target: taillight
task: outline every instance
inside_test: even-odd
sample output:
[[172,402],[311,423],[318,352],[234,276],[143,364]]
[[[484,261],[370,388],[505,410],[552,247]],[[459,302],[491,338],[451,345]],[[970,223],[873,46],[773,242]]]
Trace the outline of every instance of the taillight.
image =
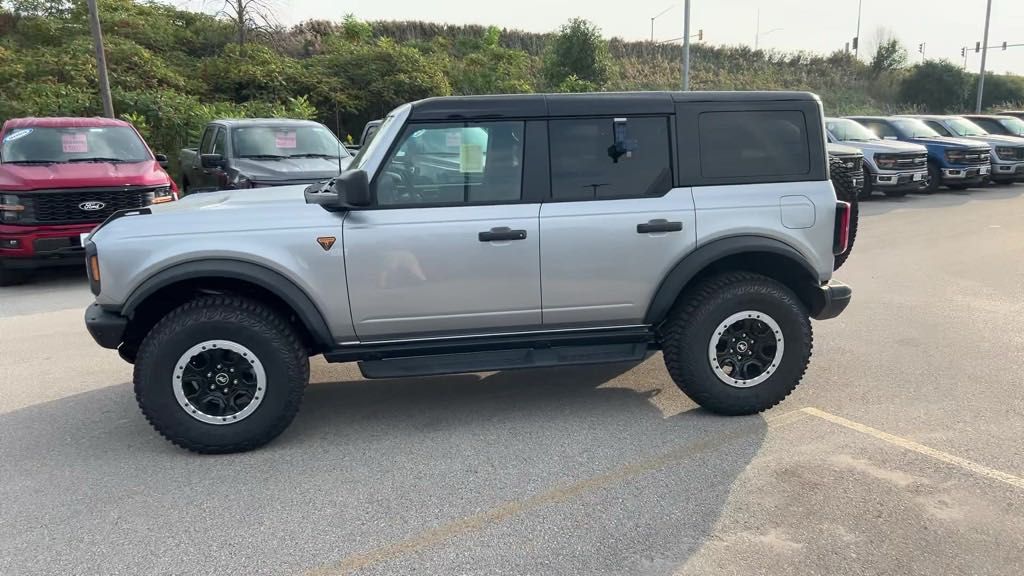
[[833,249],[834,255],[839,255],[845,253],[849,248],[849,235],[851,216],[851,204],[847,202],[839,201],[836,204],[834,236]]

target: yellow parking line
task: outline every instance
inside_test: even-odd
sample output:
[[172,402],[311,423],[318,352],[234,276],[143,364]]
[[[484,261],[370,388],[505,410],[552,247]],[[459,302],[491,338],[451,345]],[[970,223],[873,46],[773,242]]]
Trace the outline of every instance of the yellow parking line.
[[[509,502],[479,514],[458,519],[400,541],[365,552],[353,554],[332,565],[318,567],[306,572],[304,576],[338,576],[424,549],[464,534],[480,530],[522,513],[548,505],[563,502],[573,498],[684,461],[690,458],[751,434],[757,430],[757,426],[744,426],[729,433],[699,440],[653,457],[623,466],[614,470],[527,498]],[[778,416],[764,419],[768,428],[777,428],[803,419],[807,416],[798,409]]]
[[971,461],[954,455],[943,452],[904,438],[887,433],[882,431],[812,407],[805,407],[802,412],[870,436],[896,446],[922,454],[943,462],[956,466],[981,476],[1006,483],[1018,488],[1024,488],[1024,479]]

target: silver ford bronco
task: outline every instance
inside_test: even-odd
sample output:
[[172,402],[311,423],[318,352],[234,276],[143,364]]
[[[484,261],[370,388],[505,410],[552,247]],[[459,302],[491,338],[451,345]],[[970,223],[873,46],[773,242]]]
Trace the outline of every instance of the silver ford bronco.
[[158,432],[177,445],[197,452],[220,453],[254,449],[277,437],[296,415],[309,375],[309,356],[322,354],[328,362],[357,362],[365,378],[388,378],[611,362],[637,362],[660,350],[671,378],[689,397],[709,411],[733,415],[758,413],[779,403],[797,386],[809,362],[812,345],[811,319],[835,318],[849,304],[851,289],[831,279],[835,255],[846,252],[850,212],[830,185],[821,102],[813,94],[792,92],[689,92],[459,97],[433,98],[400,106],[386,117],[375,136],[338,178],[321,184],[198,194],[173,203],[115,213],[84,241],[89,279],[97,301],[86,310],[85,323],[96,341],[134,365],[134,390],[142,411]]

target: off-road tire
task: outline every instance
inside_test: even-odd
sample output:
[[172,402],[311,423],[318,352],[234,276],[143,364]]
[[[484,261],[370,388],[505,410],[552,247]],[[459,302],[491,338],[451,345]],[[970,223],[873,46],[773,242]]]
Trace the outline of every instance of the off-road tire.
[[[676,384],[689,398],[709,411],[726,415],[746,415],[761,412],[775,406],[790,394],[800,382],[810,359],[813,343],[812,330],[807,310],[799,299],[789,288],[770,278],[746,272],[729,272],[705,280],[681,296],[660,331],[664,360],[669,373]],[[720,323],[732,315],[747,310],[755,310],[770,316],[777,322],[784,336],[785,348],[776,371],[761,383],[747,388],[737,388],[724,383],[715,373],[708,355],[708,346]]]
[[[309,377],[309,360],[300,337],[285,318],[260,302],[242,297],[211,295],[198,298],[180,306],[158,322],[141,343],[135,363],[134,386],[137,402],[150,424],[169,441],[190,451],[201,453],[228,453],[248,451],[266,444],[282,433],[296,415]],[[224,340],[237,343],[251,350],[265,369],[266,389],[260,404],[250,415],[236,422],[220,425],[202,422],[190,415],[176,399],[172,382],[175,366],[184,353],[194,346],[209,340]]]
[[859,192],[852,182],[852,174],[842,168],[842,161],[832,160],[830,168],[832,184],[838,200],[850,203],[850,217],[849,236],[847,250],[841,254],[834,256],[834,270],[841,268],[852,252],[857,234],[859,215]]

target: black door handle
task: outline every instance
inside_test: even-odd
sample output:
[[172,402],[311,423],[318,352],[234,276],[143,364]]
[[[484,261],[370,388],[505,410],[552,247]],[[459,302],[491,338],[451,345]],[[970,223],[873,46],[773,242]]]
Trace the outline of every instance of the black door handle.
[[637,232],[642,234],[668,232],[678,232],[682,230],[682,222],[673,222],[662,219],[654,219],[646,223],[638,224],[637,227]]
[[513,230],[507,227],[496,227],[489,231],[479,232],[478,237],[480,242],[506,241],[519,240],[523,240],[527,238],[527,230]]

